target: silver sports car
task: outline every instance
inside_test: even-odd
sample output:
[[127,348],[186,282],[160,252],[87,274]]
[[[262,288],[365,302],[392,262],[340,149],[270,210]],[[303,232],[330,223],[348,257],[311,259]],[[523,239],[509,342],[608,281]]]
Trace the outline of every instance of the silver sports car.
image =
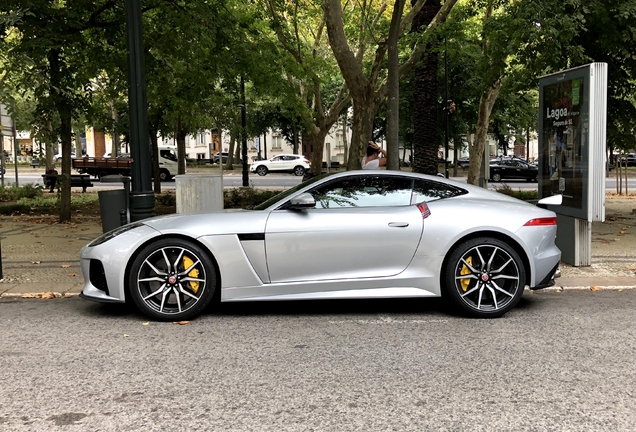
[[184,320],[196,316],[215,299],[225,302],[279,300],[408,297],[446,297],[465,313],[478,317],[499,317],[516,305],[526,286],[537,289],[553,285],[561,254],[554,242],[557,230],[555,213],[505,195],[438,177],[392,171],[351,171],[316,177],[282,193],[253,209],[204,214],[177,214],[151,218],[126,225],[104,234],[81,250],[81,265],[85,281],[82,297],[103,302],[124,302],[131,299],[143,313],[157,320]]

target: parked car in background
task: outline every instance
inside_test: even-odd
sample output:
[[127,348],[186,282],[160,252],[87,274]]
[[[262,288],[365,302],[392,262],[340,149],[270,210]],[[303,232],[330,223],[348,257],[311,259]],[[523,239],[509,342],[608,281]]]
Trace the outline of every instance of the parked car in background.
[[636,166],[636,154],[634,153],[630,153],[621,157],[621,161],[623,165],[624,166],[631,167]]
[[310,163],[303,155],[287,154],[280,154],[269,159],[253,162],[250,166],[250,171],[255,172],[260,176],[264,176],[269,172],[287,172],[295,174],[297,176],[303,176],[310,168]]
[[464,157],[462,158],[458,158],[457,161],[457,165],[463,169],[464,170],[468,169],[470,161],[468,157]]
[[517,179],[537,182],[538,172],[538,167],[529,164],[517,158],[497,158],[490,161],[490,180],[494,182],[498,182],[504,179]]
[[[60,153],[54,155],[53,159],[58,162],[62,161],[62,154]],[[73,151],[71,153],[71,159],[77,158],[76,157],[76,153],[77,152]]]

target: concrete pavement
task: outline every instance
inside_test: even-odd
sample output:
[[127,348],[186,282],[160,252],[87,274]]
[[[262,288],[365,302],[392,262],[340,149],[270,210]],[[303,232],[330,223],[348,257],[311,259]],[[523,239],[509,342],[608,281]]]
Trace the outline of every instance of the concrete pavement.
[[[79,295],[84,284],[79,264],[79,251],[86,244],[102,233],[100,217],[75,214],[73,223],[63,224],[57,223],[57,216],[0,216],[0,245],[2,253],[2,269],[3,277],[0,281],[0,297],[40,297],[45,293],[53,293],[58,297]],[[572,267],[566,264],[561,265],[562,277],[557,280],[557,285],[550,289],[619,289],[636,288],[636,196],[622,197],[608,195],[606,202],[606,222],[594,223],[592,231],[592,265],[588,267]]]

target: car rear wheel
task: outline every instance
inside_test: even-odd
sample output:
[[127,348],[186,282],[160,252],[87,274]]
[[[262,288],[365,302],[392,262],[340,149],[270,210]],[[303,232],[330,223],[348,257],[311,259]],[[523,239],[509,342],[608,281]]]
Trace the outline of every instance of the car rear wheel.
[[303,176],[305,172],[305,171],[304,167],[300,166],[296,166],[294,169],[294,174],[297,176]]
[[494,175],[493,173],[492,180],[495,182],[500,182],[501,180],[501,175],[499,173],[495,173]]
[[196,316],[206,308],[213,298],[216,284],[216,271],[210,260],[201,247],[189,241],[181,239],[164,239],[153,243],[144,248],[135,258],[129,274],[129,285],[131,297],[138,308],[145,314],[154,319],[165,321],[177,321],[190,319]]
[[449,256],[445,270],[445,295],[461,310],[471,316],[482,318],[493,318],[502,316],[516,305],[522,296],[525,286],[525,267],[520,257],[513,248],[501,240],[485,237],[481,237],[466,241],[454,249]]
[[268,168],[263,165],[261,165],[256,168],[256,173],[260,176],[265,176],[268,172]]

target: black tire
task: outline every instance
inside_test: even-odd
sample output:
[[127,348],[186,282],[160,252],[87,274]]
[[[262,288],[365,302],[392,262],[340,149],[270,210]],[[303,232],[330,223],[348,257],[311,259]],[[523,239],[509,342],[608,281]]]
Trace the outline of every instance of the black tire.
[[132,299],[141,312],[154,319],[162,321],[178,321],[192,319],[203,311],[213,299],[216,285],[216,271],[208,256],[202,248],[192,242],[182,239],[162,239],[147,246],[139,252],[134,260],[128,277],[129,291]]
[[160,181],[168,181],[172,179],[172,177],[169,172],[165,169],[161,169],[160,172]]
[[100,172],[99,172],[97,177],[100,179],[105,176],[109,174],[108,173],[104,171]]
[[500,182],[501,180],[501,175],[498,173],[496,173],[492,175],[492,181],[496,182]]
[[256,169],[256,173],[260,176],[264,176],[268,173],[268,169],[267,167],[263,165],[259,165]]
[[294,169],[294,174],[297,176],[304,176],[305,172],[305,171],[304,167],[300,166],[296,166]]
[[444,272],[444,295],[450,300],[463,312],[471,316],[481,318],[494,318],[502,316],[516,305],[522,296],[525,286],[526,275],[523,261],[513,248],[503,241],[487,237],[479,237],[464,242],[457,246],[449,255]]

